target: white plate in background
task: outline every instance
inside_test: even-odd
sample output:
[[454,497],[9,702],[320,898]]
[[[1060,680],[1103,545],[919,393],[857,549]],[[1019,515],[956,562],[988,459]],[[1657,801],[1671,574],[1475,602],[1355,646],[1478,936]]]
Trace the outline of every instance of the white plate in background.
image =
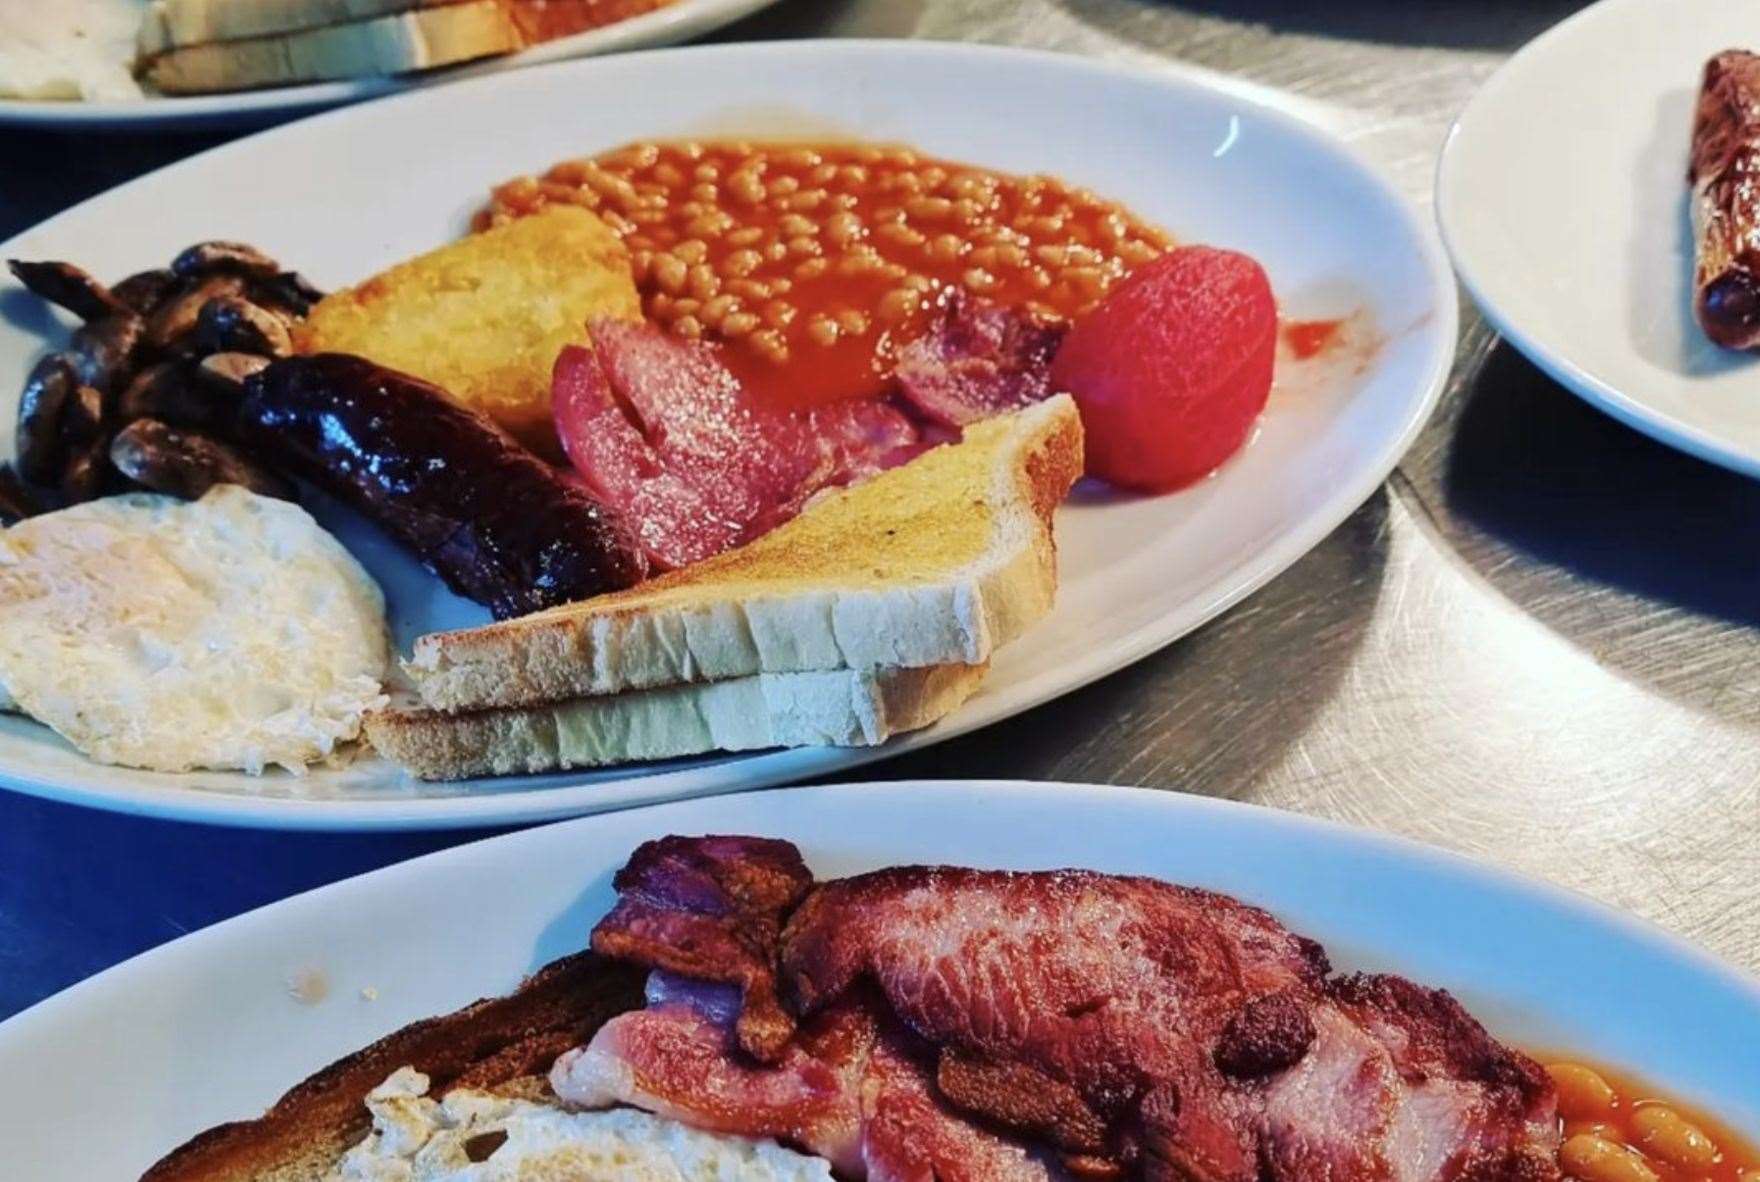
[[1673,447],[1752,476],[1760,476],[1760,356],[1727,351],[1709,343],[1698,327],[1691,309],[1693,253],[1686,176],[1694,104],[1706,59],[1725,48],[1760,49],[1760,6],[1727,0],[1603,0],[1559,24],[1523,48],[1488,80],[1454,124],[1438,166],[1436,209],[1446,242],[1463,282],[1497,329],[1554,379],[1621,421]]
[[[730,132],[838,134],[912,143],[932,153],[1015,171],[1050,172],[1123,201],[1182,238],[1246,250],[1263,261],[1289,317],[1364,316],[1384,340],[1379,349],[1275,392],[1256,439],[1214,477],[1176,495],[1146,498],[1079,492],[1058,516],[1061,580],[1055,611],[999,656],[981,693],[940,725],[873,750],[803,750],[440,785],[417,784],[378,759],[296,778],[204,773],[173,776],[92,765],[40,726],[0,718],[0,785],[102,807],[217,822],[308,828],[408,828],[510,823],[808,778],[948,738],[1040,704],[1137,660],[1216,615],[1295,561],[1373,493],[1430,413],[1452,358],[1457,325],[1454,283],[1431,229],[1385,182],[1329,135],[1206,73],[1165,69],[1145,73],[1054,54],[933,43],[834,41],[713,46],[609,57],[513,72],[345,109],[227,145],[116,189],[0,245],[0,257],[71,259],[109,280],[162,262],[187,243],[215,236],[253,241],[327,287],[343,285],[460,234],[495,182],[633,139]],[[385,586],[399,645],[422,632],[487,620],[354,517],[320,512]],[[0,455],[10,452],[11,406],[30,363],[61,330],[32,299],[0,297],[0,376],[0,434]]]
[[[1391,971],[1452,991],[1498,1036],[1522,1046],[1628,1068],[1665,1095],[1698,1104],[1737,1129],[1760,1130],[1760,984],[1651,926],[1559,890],[1413,843],[1267,809],[1152,790],[1016,783],[934,782],[824,786],[671,804],[543,827],[441,852],[274,904],[181,939],[88,980],[0,1025],[0,1110],[8,1115],[7,1176],[41,1182],[129,1179],[195,1132],[222,1121],[251,1117],[305,1075],[409,1022],[509,990],[542,963],[578,950],[611,903],[610,878],[639,841],[669,833],[752,833],[794,840],[820,878],[900,863],[941,862],[1024,869],[1077,866],[1208,886],[1268,908],[1293,928],[1326,944],[1337,968]],[[325,985],[324,999],[307,1005],[289,994],[289,981]]]
[[[390,77],[372,77],[202,95],[172,96],[151,94],[138,100],[83,102],[0,99],[0,126],[59,131],[98,130],[130,131],[183,130],[243,125],[260,125],[317,110],[420,87],[559,60],[674,44],[707,34],[777,2],[773,0],[678,0],[669,6],[606,26],[547,41],[522,51],[455,66]],[[58,0],[14,0],[21,3],[54,3]]]

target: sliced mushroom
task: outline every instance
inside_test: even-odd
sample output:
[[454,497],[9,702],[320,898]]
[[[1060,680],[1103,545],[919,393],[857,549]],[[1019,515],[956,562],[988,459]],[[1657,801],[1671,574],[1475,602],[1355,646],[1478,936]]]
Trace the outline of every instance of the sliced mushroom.
[[14,276],[28,289],[40,297],[60,306],[89,322],[130,310],[110,290],[89,273],[73,264],[59,261],[33,262],[13,259],[8,261],[8,266]]
[[63,409],[60,424],[61,435],[71,449],[75,449],[96,439],[102,431],[104,423],[104,397],[98,390],[88,385],[80,385],[75,390]]
[[186,362],[173,361],[153,364],[138,373],[116,401],[116,418],[124,423],[143,418],[153,418],[178,426],[204,428],[220,427],[229,420],[235,399],[215,391],[209,383],[198,380],[198,369]]
[[281,272],[272,277],[252,281],[249,291],[251,298],[258,303],[296,319],[305,317],[325,294],[296,272]]
[[233,399],[242,398],[245,380],[269,366],[270,359],[260,355],[237,352],[220,352],[203,358],[195,372],[199,382],[215,393]]
[[123,475],[150,489],[193,501],[215,485],[225,483],[239,484],[259,494],[293,500],[293,485],[236,449],[198,432],[177,429],[155,419],[139,419],[118,433],[109,448],[109,459]]
[[65,451],[60,425],[64,410],[79,384],[72,362],[65,354],[50,354],[39,361],[31,372],[20,398],[15,445],[18,471],[25,480],[41,486],[52,486],[59,477]]
[[9,526],[22,519],[37,515],[44,511],[44,506],[24,483],[10,465],[0,464],[0,526]]
[[74,333],[67,350],[81,383],[94,387],[102,393],[109,393],[125,380],[146,335],[145,322],[131,311],[122,312],[85,324]]
[[238,295],[243,292],[244,282],[236,276],[218,275],[209,278],[164,302],[153,312],[148,322],[147,341],[154,349],[175,350],[186,343],[195,329],[202,308],[209,300],[225,295]]
[[149,315],[178,288],[181,281],[170,269],[154,269],[135,273],[122,280],[111,289],[111,293],[122,303],[138,314],[145,316]]
[[273,314],[242,298],[235,296],[218,296],[205,303],[199,312],[194,340],[204,352],[243,352],[275,357],[287,357],[293,351],[286,323]]
[[74,452],[67,463],[60,480],[60,492],[65,501],[70,504],[92,500],[102,495],[110,473],[107,441],[100,438],[92,441]]
[[248,243],[216,240],[196,244],[181,252],[171,264],[171,268],[179,277],[190,278],[219,274],[227,274],[266,278],[280,274],[279,263]]

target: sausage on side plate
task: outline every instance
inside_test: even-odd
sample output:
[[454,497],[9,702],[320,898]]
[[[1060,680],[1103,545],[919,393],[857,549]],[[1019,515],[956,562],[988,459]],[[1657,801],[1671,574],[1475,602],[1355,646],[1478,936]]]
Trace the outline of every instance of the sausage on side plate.
[[247,379],[240,413],[239,436],[279,467],[302,477],[351,506],[398,538],[457,592],[488,606],[497,618],[507,618],[633,585],[647,575],[646,561],[617,517],[478,413],[452,403],[438,387],[354,356],[321,354],[282,359]]
[[1688,177],[1696,252],[1694,311],[1703,330],[1713,342],[1732,349],[1760,349],[1760,55],[1742,50],[1727,50],[1707,61],[1694,119]]

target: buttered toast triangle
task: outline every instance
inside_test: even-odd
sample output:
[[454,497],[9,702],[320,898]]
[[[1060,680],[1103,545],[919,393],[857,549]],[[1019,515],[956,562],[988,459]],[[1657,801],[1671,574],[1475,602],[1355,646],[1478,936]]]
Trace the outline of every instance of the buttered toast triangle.
[[968,427],[961,442],[935,449],[852,488],[825,494],[794,519],[749,545],[622,592],[487,626],[421,637],[406,668],[425,706],[450,712],[527,705],[676,684],[779,673],[985,664],[996,650],[1048,611],[1057,585],[1052,514],[1082,471],[1082,428],[1073,400],[1063,395]]

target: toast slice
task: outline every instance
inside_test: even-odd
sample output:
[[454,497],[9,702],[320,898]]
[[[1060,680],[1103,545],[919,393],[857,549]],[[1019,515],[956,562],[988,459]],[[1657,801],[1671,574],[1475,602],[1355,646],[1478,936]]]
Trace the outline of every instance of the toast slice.
[[142,15],[136,37],[136,52],[141,59],[148,59],[175,48],[276,35],[397,15],[424,8],[439,7],[466,0],[155,0]]
[[468,0],[386,16],[237,40],[213,41],[177,47],[142,60],[138,68],[144,79],[165,94],[195,94],[393,74],[436,67],[518,50],[524,44],[518,29],[499,0]]
[[538,213],[461,239],[395,266],[355,286],[334,292],[318,302],[293,334],[298,351],[351,353],[434,383],[460,403],[483,412],[533,450],[554,459],[562,458],[551,412],[551,379],[556,357],[566,345],[591,343],[586,323],[600,317],[640,320],[642,312],[626,246],[606,224],[586,209],[555,204]]
[[727,751],[807,746],[875,746],[896,734],[928,726],[963,704],[980,685],[987,669],[981,665],[944,665],[925,668],[771,674],[578,699],[560,703],[449,714],[414,706],[395,706],[367,715],[366,736],[377,750],[423,780],[446,780],[495,775],[526,774]]
[[475,629],[419,637],[406,670],[426,707],[452,712],[530,705],[672,685],[781,673],[987,664],[993,652],[1049,611],[1057,584],[1053,513],[1083,469],[1082,425],[1073,401],[1063,395],[972,426],[958,444],[940,447],[854,487],[825,494],[793,520],[744,547],[614,594]]
[[610,1017],[641,1005],[644,970],[582,952],[549,964],[507,997],[484,1000],[447,1015],[417,1022],[323,1069],[292,1089],[259,1119],[223,1125],[198,1135],[147,1170],[140,1182],[311,1182],[330,1177],[345,1151],[365,1136],[371,1124],[364,1104],[367,1094],[398,1069],[407,1065],[431,1077],[436,1095],[457,1086],[539,1099],[547,1087],[542,1078],[558,1055],[583,1043]]

